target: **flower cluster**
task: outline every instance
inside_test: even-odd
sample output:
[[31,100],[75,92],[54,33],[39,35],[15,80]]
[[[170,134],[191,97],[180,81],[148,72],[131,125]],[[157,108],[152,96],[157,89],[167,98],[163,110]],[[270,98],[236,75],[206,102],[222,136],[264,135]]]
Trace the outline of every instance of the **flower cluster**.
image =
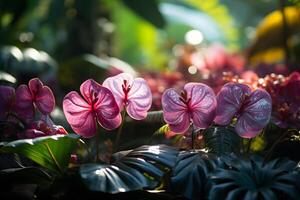
[[235,121],[235,130],[241,137],[248,138],[254,137],[266,126],[270,119],[272,106],[272,101],[270,95],[265,90],[259,89],[251,91],[250,87],[244,84],[236,83],[229,83],[223,86],[217,96],[216,96],[211,88],[204,84],[198,83],[189,83],[185,85],[184,90],[180,93],[174,89],[170,89],[166,90],[163,96],[162,101],[165,121],[169,124],[171,130],[175,132],[185,132],[189,127],[191,123],[198,128],[206,128],[214,122],[219,125],[229,125]]
[[[236,131],[241,137],[248,138],[255,137],[267,124],[271,115],[272,103],[271,96],[264,89],[257,89],[253,91],[250,87],[245,84],[231,82],[223,86],[216,96],[214,92],[207,84],[190,82],[186,84],[182,91],[174,88],[165,89],[161,99],[163,111],[164,119],[172,131],[178,133],[185,133],[191,126],[201,129],[207,128],[214,123],[224,126],[230,125],[234,125]],[[107,78],[102,85],[91,79],[84,81],[80,87],[80,95],[77,91],[72,91],[65,96],[63,102],[63,110],[67,120],[74,132],[86,138],[91,138],[96,134],[98,124],[105,129],[110,130],[118,128],[124,120],[126,112],[132,119],[139,120],[145,119],[152,104],[152,94],[149,86],[145,79],[141,78],[135,78],[129,74],[122,73],[115,76]],[[54,96],[50,88],[44,85],[38,78],[29,81],[28,85],[20,85],[15,92],[13,87],[3,86],[0,87],[0,120],[19,120],[24,123],[25,129],[22,133],[22,137],[31,138],[47,135],[60,134],[66,134],[66,131],[60,126],[55,125],[51,120],[49,115],[53,110],[55,106],[55,101]],[[300,83],[299,74],[290,77],[288,83],[285,83],[285,87],[289,87],[289,92],[295,92],[294,85]],[[298,96],[290,93],[291,97],[287,103],[297,101]]]
[[141,120],[147,116],[147,111],[150,109],[152,101],[152,97],[150,89],[144,79],[140,78],[133,78],[130,74],[122,73],[115,76],[107,78],[102,85],[91,79],[86,81],[81,85],[80,90],[82,97],[76,92],[74,90],[66,95],[63,101],[63,108],[65,115],[73,130],[80,135],[87,138],[92,137],[96,134],[97,126],[97,122],[104,128],[108,130],[114,129],[120,126],[122,119],[120,112],[124,109],[132,119]]
[[55,107],[55,99],[53,94],[50,88],[44,85],[38,78],[34,78],[29,81],[28,85],[23,84],[18,87],[16,92],[14,88],[7,86],[0,86],[0,120],[6,122],[12,123],[16,125],[21,124],[22,130],[17,134],[21,138],[33,138],[41,136],[51,135],[58,134],[67,134],[64,128],[53,123],[49,116]]
[[260,82],[259,86],[262,87],[268,91],[272,97],[273,105],[272,121],[280,127],[285,128],[289,127],[292,128],[300,128],[300,75],[298,72],[294,72],[286,77],[281,75],[277,75],[273,74],[265,76]]

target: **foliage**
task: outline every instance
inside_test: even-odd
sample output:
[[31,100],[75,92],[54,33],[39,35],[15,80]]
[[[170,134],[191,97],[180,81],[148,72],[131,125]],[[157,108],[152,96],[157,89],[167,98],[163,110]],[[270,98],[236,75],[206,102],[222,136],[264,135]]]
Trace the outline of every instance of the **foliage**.
[[[161,182],[166,170],[171,168],[174,166],[178,152],[175,148],[170,147],[163,145],[157,145],[155,146],[142,146],[129,152],[125,152],[125,155],[118,153],[115,156],[115,161],[113,161],[111,165],[105,164],[85,164],[81,166],[80,173],[84,183],[87,185],[90,190],[112,193],[131,191],[146,188],[154,188]],[[121,154],[121,157],[117,157]]]
[[267,199],[299,199],[300,195],[300,175],[297,169],[297,163],[294,162],[287,159],[276,159],[264,164],[262,157],[255,156],[251,156],[248,160],[244,160],[234,155],[230,156],[225,156],[220,159],[224,162],[224,164],[211,173],[210,179],[212,184],[209,194],[208,199],[219,199],[226,196],[226,199]]
[[234,152],[239,153],[241,141],[241,139],[237,134],[232,126],[225,126],[227,127],[221,126],[212,126],[205,130],[204,135],[204,141],[205,139],[206,146],[209,152],[214,153],[218,155],[223,155],[225,154]]
[[34,161],[40,165],[54,172],[59,174],[64,172],[65,168],[69,162],[70,155],[77,142],[78,136],[74,134],[70,134],[66,135],[57,135],[41,137],[33,139],[25,139],[13,141],[6,144],[0,148],[1,153],[18,153],[23,155]]
[[200,151],[181,151],[177,158],[176,164],[172,171],[170,182],[170,190],[174,192],[179,193],[187,198],[192,199],[204,199],[204,197],[208,188],[209,177],[209,173],[213,171],[214,169],[218,167],[219,160],[212,154],[208,154],[204,152]]

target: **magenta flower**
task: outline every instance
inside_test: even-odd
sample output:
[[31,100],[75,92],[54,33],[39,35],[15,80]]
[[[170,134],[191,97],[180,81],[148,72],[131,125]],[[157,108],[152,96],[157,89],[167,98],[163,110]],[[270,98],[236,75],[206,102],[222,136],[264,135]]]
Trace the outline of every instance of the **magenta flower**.
[[204,84],[200,83],[189,83],[184,86],[184,89],[180,94],[176,89],[172,88],[165,91],[162,97],[162,105],[163,109],[164,119],[169,125],[171,130],[178,133],[182,133],[188,130],[191,122],[198,128],[207,128],[212,122],[215,116],[215,111],[217,104],[216,98],[214,93],[212,89],[208,86]]
[[97,125],[96,120],[104,128],[108,130],[115,129],[120,125],[121,121],[120,111],[118,106],[115,100],[113,95],[110,90],[102,86],[90,78],[80,85],[80,91],[83,97],[83,99],[77,92],[73,91],[66,95],[63,101],[63,107],[64,113],[69,123],[74,131],[78,134],[86,138],[90,138],[96,134]]
[[267,125],[269,121],[271,116],[272,106],[272,101],[269,93],[262,89],[258,89],[252,92],[251,91],[250,87],[244,84],[236,83],[227,83],[221,90],[217,96],[218,107],[217,105],[217,113],[216,117],[214,121],[220,125],[226,125],[230,124],[233,118],[237,116],[237,122],[235,126],[235,130],[241,137],[246,138],[251,138],[256,136]]
[[11,112],[12,110],[14,105],[15,97],[15,89],[9,86],[0,86],[0,120],[5,120],[8,116],[10,111]]
[[25,131],[19,135],[20,138],[24,138],[29,139],[44,136],[55,135],[57,134],[64,135],[68,134],[66,130],[63,127],[59,125],[55,125],[49,116],[43,115],[40,120],[30,122],[27,126]]
[[20,117],[24,119],[33,118],[35,109],[33,108],[36,107],[43,114],[45,115],[50,114],[53,110],[55,106],[55,99],[53,94],[50,88],[46,86],[44,86],[42,82],[37,78],[35,78],[30,80],[28,86],[23,84],[18,87],[16,91],[16,111]]
[[147,112],[150,108],[152,103],[152,95],[149,87],[146,81],[142,78],[133,78],[130,74],[122,73],[115,76],[108,78],[103,82],[103,86],[111,90],[115,98],[120,110],[126,109],[128,115],[134,119],[139,120],[146,118]]

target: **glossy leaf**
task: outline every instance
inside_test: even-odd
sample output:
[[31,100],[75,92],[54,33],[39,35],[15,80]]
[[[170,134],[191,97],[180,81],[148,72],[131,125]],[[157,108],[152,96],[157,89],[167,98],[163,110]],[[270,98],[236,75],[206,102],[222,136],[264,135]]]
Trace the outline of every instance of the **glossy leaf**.
[[204,133],[204,140],[207,148],[209,152],[214,153],[220,155],[228,153],[237,152],[239,151],[239,147],[241,138],[236,134],[234,128],[230,126],[225,127],[223,126],[210,126]]
[[12,153],[17,153],[21,154],[34,161],[40,165],[54,172],[61,173],[67,165],[70,158],[71,152],[75,146],[76,143],[79,136],[72,134],[66,135],[57,135],[41,137],[33,139],[26,139],[18,140],[5,144],[0,150],[1,152]]
[[263,199],[276,199],[282,197],[285,199],[299,199],[300,195],[300,174],[297,170],[297,163],[287,159],[276,159],[264,164],[262,157],[254,156],[247,160],[244,160],[234,155],[229,156],[225,156],[221,158],[224,164],[219,166],[219,168],[212,172],[210,178],[212,186],[209,195],[209,199],[221,199],[227,196],[227,199],[256,199],[260,197]]
[[170,169],[174,166],[178,152],[175,148],[162,145],[149,146],[145,145],[130,151],[120,152],[114,154],[113,158],[115,159],[111,165],[103,164],[90,164],[82,165],[80,169],[80,174],[83,181],[90,190],[111,193],[125,192],[147,188],[155,188],[165,175],[166,168]]
[[204,198],[208,182],[208,177],[210,172],[215,169],[218,165],[218,161],[212,154],[208,154],[204,152],[198,151],[182,151],[179,155],[171,177],[170,186],[170,190],[174,192],[179,193],[189,199],[200,199]]

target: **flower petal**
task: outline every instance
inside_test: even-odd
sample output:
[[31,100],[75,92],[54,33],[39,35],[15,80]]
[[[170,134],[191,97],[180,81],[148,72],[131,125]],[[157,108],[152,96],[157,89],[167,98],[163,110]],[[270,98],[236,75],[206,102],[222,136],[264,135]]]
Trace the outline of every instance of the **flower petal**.
[[241,116],[239,116],[237,123],[235,127],[236,132],[242,137],[247,138],[251,138],[256,136],[268,123],[270,119],[272,110],[272,101],[270,95],[266,91],[261,89],[257,89],[250,95],[243,108]]
[[29,119],[33,118],[34,114],[34,108],[33,103],[32,96],[28,87],[29,86],[27,86],[23,84],[18,87],[16,91],[16,104],[15,102],[16,111],[20,118],[25,119]]
[[14,103],[15,97],[15,89],[11,87],[7,86],[0,86],[0,120],[4,120],[6,118],[7,112],[9,112],[11,110]]
[[67,120],[70,125],[75,132],[76,133],[86,138],[89,138],[95,135],[96,131],[96,123],[95,116],[93,115],[91,106],[87,103],[84,100],[77,92],[72,91],[66,95],[63,101],[63,110]]
[[245,95],[250,95],[251,91],[250,87],[246,85],[238,83],[226,83],[228,84],[224,85],[220,91],[217,96],[217,102],[216,117],[214,120],[217,124],[222,125],[228,125],[231,121],[232,119],[237,113],[240,108],[241,107],[245,97]]
[[187,83],[184,88],[187,93],[187,98],[191,98],[190,103],[189,105],[191,110],[193,122],[196,127],[201,128],[207,128],[213,121],[215,117],[215,112],[217,104],[216,96],[215,95],[212,89],[208,86],[204,84],[200,83]]
[[80,91],[85,100],[91,105],[98,94],[99,92],[99,87],[103,87],[101,85],[92,79],[88,79],[82,83],[80,87]]
[[101,116],[98,117],[98,121],[100,125],[104,128],[108,130],[112,130],[115,129],[120,126],[122,120],[120,112],[116,117],[112,119],[108,119]]
[[182,113],[184,114],[180,115],[176,124],[169,124],[170,130],[176,133],[184,133],[189,129],[190,123],[190,118],[188,114],[186,113]]
[[105,80],[102,85],[110,90],[113,94],[118,105],[120,109],[121,110],[122,110],[124,105],[123,106],[125,96],[122,86],[124,82],[124,80],[126,80],[128,85],[132,85],[133,80],[133,76],[127,73],[121,73],[115,76],[111,77],[110,77]]
[[106,88],[99,85],[97,89],[98,94],[97,99],[97,100],[94,105],[94,108],[98,118],[99,123],[105,128],[109,130],[117,128],[120,125],[121,121],[121,117],[117,118],[118,115],[120,115],[120,110],[117,104],[113,95],[110,90]]
[[147,83],[144,79],[140,78],[135,78],[132,83],[131,88],[128,94],[128,100],[126,108],[127,112],[131,118],[138,120],[141,120],[147,117],[147,112],[150,108],[152,103],[152,96],[151,91]]
[[162,105],[164,118],[165,122],[169,124],[170,125],[170,129],[175,132],[183,132],[187,130],[189,126],[190,120],[190,118],[187,112],[187,106],[180,100],[180,96],[176,90],[172,88],[166,90],[163,94],[162,99]]
[[55,106],[55,99],[52,90],[47,86],[43,86],[43,84],[38,78],[34,78],[29,81],[29,88],[32,96],[36,105],[40,112],[46,115],[50,113],[54,110]]

